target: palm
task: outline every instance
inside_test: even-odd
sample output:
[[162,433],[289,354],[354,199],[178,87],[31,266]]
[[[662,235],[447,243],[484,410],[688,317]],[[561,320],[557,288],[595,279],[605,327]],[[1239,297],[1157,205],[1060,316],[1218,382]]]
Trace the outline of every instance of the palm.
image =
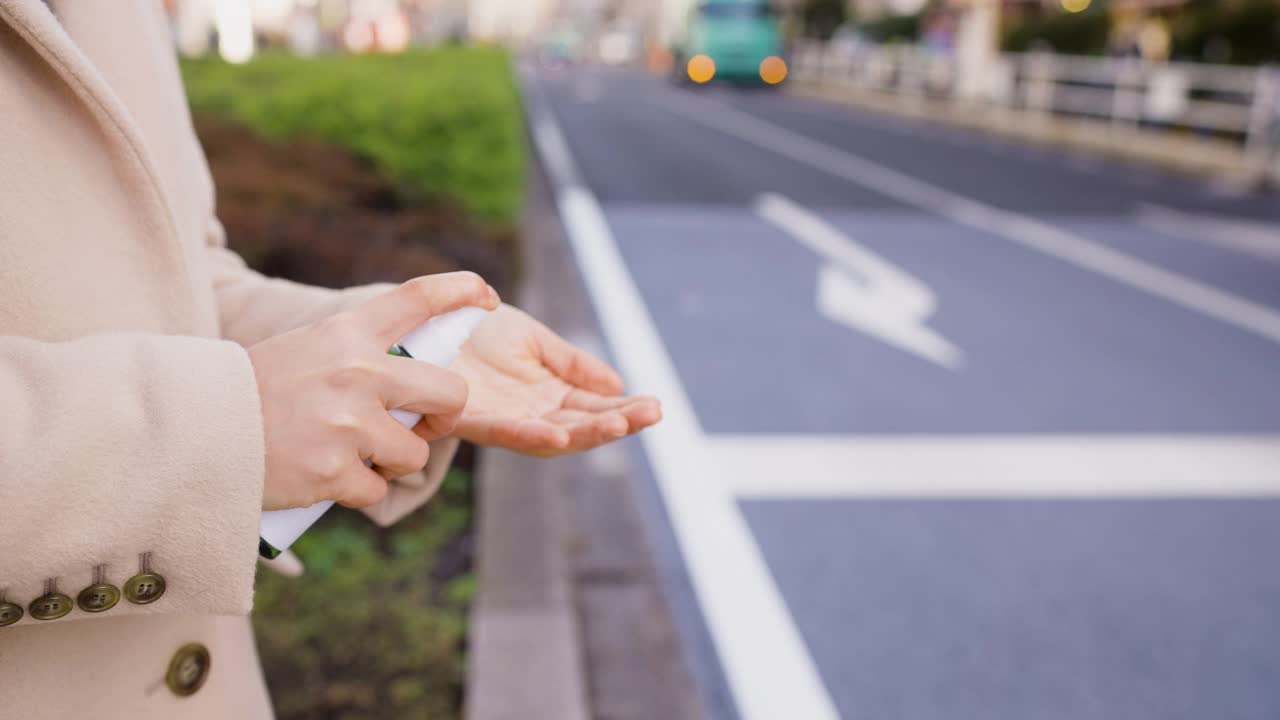
[[471,390],[456,434],[471,441],[541,455],[586,450],[651,425],[661,417],[658,403],[654,398],[621,396],[622,381],[609,366],[571,345],[522,311],[503,305],[485,320],[471,337],[452,368],[465,377]]

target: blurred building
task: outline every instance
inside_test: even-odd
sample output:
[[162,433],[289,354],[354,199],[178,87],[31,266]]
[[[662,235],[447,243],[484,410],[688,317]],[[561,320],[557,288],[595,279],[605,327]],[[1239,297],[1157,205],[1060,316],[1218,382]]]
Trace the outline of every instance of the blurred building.
[[523,44],[546,32],[561,9],[561,0],[468,0],[466,4],[468,34],[473,40]]
[[[908,15],[922,11],[930,4],[928,0],[850,0],[849,6],[859,19],[873,19],[889,15]],[[1188,0],[1109,0],[1106,5],[1113,10],[1120,11],[1138,10],[1143,11],[1159,11],[1178,8],[1187,4]],[[1059,12],[1064,8],[1063,0],[998,0],[999,4],[1005,9],[1017,11],[1029,9]],[[945,5],[951,7],[960,7],[993,3],[997,0],[946,0]],[[1220,0],[1226,5],[1238,0]],[[1087,6],[1093,3],[1083,3]]]
[[851,0],[849,6],[853,15],[860,19],[872,19],[892,15],[910,15],[924,10],[929,0]]

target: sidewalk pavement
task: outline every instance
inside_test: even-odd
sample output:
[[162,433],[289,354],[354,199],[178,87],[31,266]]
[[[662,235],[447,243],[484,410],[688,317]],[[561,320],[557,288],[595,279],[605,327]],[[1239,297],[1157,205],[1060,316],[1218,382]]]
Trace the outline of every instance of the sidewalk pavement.
[[[470,720],[696,720],[705,716],[662,590],[633,489],[638,477],[625,448],[614,445],[577,458],[532,459],[501,451],[486,451],[480,456],[478,554],[479,595],[472,611],[466,717]],[[595,322],[544,178],[536,167],[531,169],[523,221],[525,286],[520,305],[573,342],[597,351],[601,347]]]

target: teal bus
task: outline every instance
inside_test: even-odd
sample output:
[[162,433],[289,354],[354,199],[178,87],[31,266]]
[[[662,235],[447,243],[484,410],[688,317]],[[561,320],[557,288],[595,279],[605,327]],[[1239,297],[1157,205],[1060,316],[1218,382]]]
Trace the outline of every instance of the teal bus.
[[702,84],[714,81],[722,81],[740,84],[758,84],[777,85],[785,80],[787,72],[781,23],[777,13],[767,0],[698,0],[690,11],[683,38],[674,51],[674,76],[680,81]]

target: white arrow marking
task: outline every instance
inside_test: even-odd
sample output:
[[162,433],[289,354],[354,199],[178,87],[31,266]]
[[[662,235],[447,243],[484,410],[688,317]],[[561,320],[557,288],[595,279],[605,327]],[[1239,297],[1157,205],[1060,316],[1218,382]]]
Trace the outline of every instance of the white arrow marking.
[[757,213],[827,260],[818,272],[816,296],[817,308],[825,317],[865,333],[898,348],[950,369],[957,369],[963,361],[963,352],[925,324],[937,307],[936,296],[923,282],[857,243],[821,218],[779,194],[761,194],[756,203]]
[[963,225],[995,235],[1215,319],[1280,344],[1280,312],[1114,250],[1105,245],[1029,216],[997,208],[838,148],[820,142],[727,105],[694,99],[687,94],[657,96],[655,103],[693,122],[719,131],[789,159],[820,169],[834,176]]

